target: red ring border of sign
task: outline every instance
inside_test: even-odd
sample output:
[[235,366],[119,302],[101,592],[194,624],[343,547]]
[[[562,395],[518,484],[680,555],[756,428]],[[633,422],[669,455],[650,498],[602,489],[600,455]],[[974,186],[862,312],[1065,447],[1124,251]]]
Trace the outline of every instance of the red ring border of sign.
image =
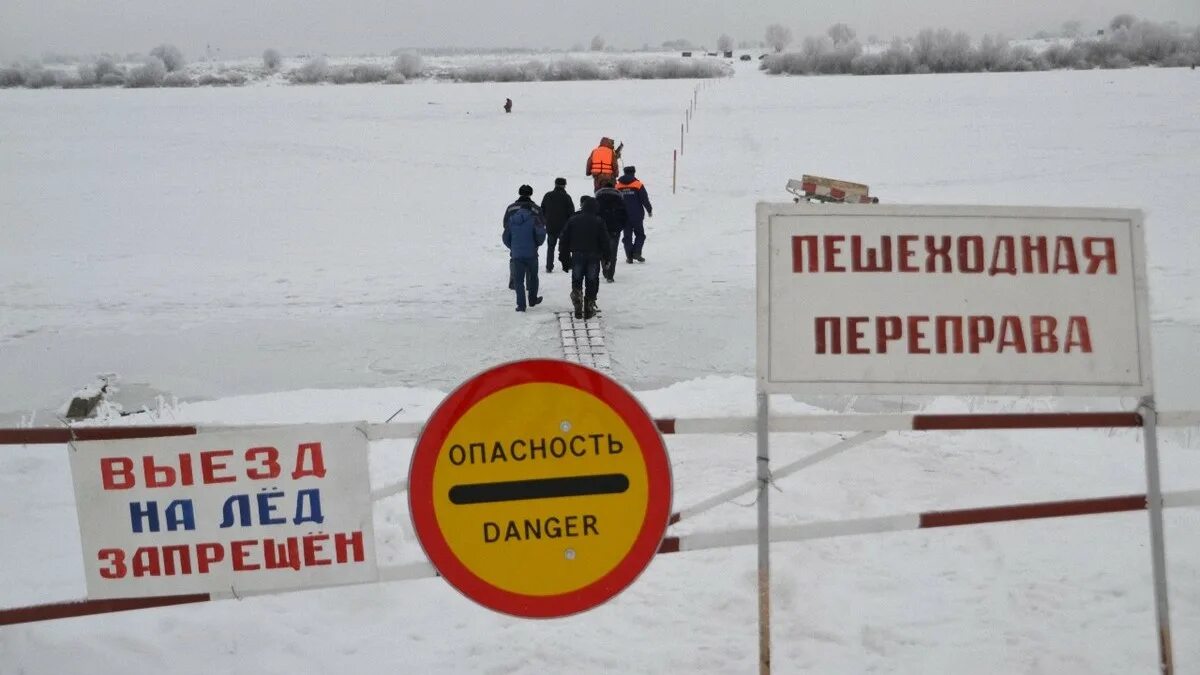
[[[653,559],[667,530],[672,504],[671,466],[663,439],[648,412],[623,386],[598,371],[570,362],[547,359],[532,359],[502,364],[474,376],[458,387],[435,409],[416,442],[409,471],[409,509],[419,543],[438,573],[459,592],[494,611],[525,618],[548,618],[563,617],[591,609],[615,596],[633,583]],[[607,403],[628,426],[641,449],[647,472],[648,504],[642,526],[625,558],[605,575],[588,585],[567,593],[545,596],[524,595],[498,588],[473,573],[455,556],[438,526],[433,506],[432,477],[438,456],[452,428],[465,413],[484,398],[510,387],[536,383],[560,384],[581,390]]]

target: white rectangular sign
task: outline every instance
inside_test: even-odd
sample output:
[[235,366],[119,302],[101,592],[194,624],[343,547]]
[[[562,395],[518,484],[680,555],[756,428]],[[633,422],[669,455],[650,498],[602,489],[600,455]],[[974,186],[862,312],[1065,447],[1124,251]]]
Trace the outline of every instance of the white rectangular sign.
[[201,593],[286,590],[375,581],[378,577],[373,536],[366,438],[353,424],[289,426],[142,439],[77,442],[69,449],[89,599]]
[[908,393],[945,394],[1142,395],[1151,391],[1148,307],[1141,211],[1119,209],[957,206],[759,204],[757,210],[758,377],[766,391],[801,393]]

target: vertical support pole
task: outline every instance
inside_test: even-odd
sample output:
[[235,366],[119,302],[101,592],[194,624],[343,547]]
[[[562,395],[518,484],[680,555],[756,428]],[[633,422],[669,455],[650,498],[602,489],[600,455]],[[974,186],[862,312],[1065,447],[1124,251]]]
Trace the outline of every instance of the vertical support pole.
[[756,459],[758,486],[757,504],[758,508],[757,530],[758,540],[758,598],[759,620],[759,675],[769,675],[771,670],[770,591],[770,568],[769,493],[770,482],[769,459],[769,394],[760,389],[757,394],[757,454]]
[[1153,396],[1147,396],[1141,402],[1139,409],[1142,419],[1144,439],[1147,486],[1146,500],[1149,517],[1154,593],[1159,644],[1160,671],[1161,675],[1173,675],[1174,671],[1169,611],[1164,531],[1162,515],[1163,501],[1160,479],[1160,470],[1157,439],[1157,415]]
[[683,152],[684,142],[684,137],[685,125],[681,124],[680,135],[681,140],[680,142],[679,153],[681,156]]
[[673,150],[673,157],[672,180],[672,194],[676,193],[677,168],[678,150]]

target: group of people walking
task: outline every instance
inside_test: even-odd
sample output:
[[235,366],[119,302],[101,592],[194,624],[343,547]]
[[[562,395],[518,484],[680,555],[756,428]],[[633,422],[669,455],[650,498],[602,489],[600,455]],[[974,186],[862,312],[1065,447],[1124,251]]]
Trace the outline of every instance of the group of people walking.
[[622,243],[627,264],[646,262],[641,253],[645,239],[644,218],[652,215],[653,209],[645,185],[637,178],[635,166],[626,166],[619,180],[613,179],[620,150],[612,148],[611,140],[605,138],[612,153],[605,157],[607,165],[592,164],[597,152],[589,156],[588,175],[594,178],[594,195],[582,195],[576,211],[574,200],[566,190],[566,178],[555,178],[555,188],[545,194],[540,204],[533,203],[533,188],[523,184],[518,191],[518,198],[504,212],[502,241],[510,252],[510,289],[516,293],[516,311],[521,312],[542,302],[539,292],[539,247],[547,243],[545,266],[546,273],[553,273],[556,248],[561,269],[571,273],[571,298],[575,318],[590,319],[596,314],[600,275],[614,283],[619,248]]

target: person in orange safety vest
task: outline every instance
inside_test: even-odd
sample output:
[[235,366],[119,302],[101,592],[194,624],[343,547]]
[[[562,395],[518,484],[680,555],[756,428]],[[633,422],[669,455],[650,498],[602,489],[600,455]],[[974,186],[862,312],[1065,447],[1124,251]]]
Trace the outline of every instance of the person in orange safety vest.
[[602,182],[606,179],[615,180],[616,174],[620,159],[623,143],[614,147],[614,140],[603,136],[599,144],[590,154],[587,162],[585,175],[593,177],[594,185],[594,190],[599,190]]

